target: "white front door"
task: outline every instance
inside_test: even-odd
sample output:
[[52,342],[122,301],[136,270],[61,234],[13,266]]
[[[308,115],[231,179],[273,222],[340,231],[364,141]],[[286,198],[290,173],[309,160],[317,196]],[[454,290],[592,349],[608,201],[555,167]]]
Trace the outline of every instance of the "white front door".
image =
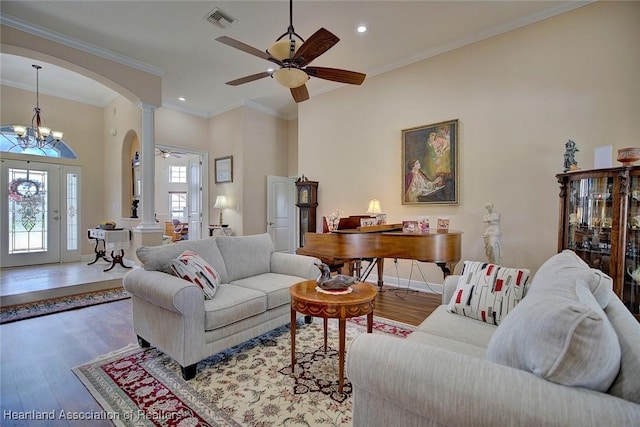
[[295,249],[295,238],[296,234],[295,223],[295,207],[294,203],[295,189],[294,178],[271,176],[267,176],[267,229],[272,238],[276,252],[282,252],[293,253]]
[[1,240],[0,245],[1,267],[54,263],[61,261],[61,196],[60,165],[28,161],[2,160],[1,171],[3,183],[0,187],[0,203],[1,211],[0,220]]

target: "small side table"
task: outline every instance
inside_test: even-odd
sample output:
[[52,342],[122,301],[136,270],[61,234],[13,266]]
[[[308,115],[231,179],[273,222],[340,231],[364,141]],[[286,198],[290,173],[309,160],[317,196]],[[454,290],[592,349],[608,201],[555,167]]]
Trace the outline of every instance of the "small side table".
[[[103,271],[109,271],[114,268],[116,264],[118,264],[125,268],[133,268],[125,265],[123,261],[124,257],[124,249],[130,248],[131,230],[117,229],[108,230],[97,228],[92,229],[87,229],[88,237],[90,239],[96,239],[96,244],[94,250],[96,257],[94,261],[88,264],[89,265],[93,264],[101,258],[105,259],[108,262],[112,262],[111,266]],[[108,250],[111,250],[111,260],[105,257]],[[100,242],[102,243],[104,250],[99,250]],[[119,250],[119,254],[114,251]]]
[[327,350],[327,323],[329,318],[339,318],[339,392],[343,393],[344,377],[344,365],[346,330],[346,319],[367,314],[367,332],[371,334],[373,323],[373,314],[377,292],[375,286],[360,282],[351,286],[353,290],[350,294],[332,295],[316,291],[316,284],[315,279],[294,284],[290,289],[291,301],[291,367],[294,372],[296,358],[295,353],[296,312],[309,316],[322,317],[324,322],[324,349]]
[[209,225],[209,235],[210,237],[217,236],[231,236],[233,232],[233,229],[229,227],[222,227],[218,225]]

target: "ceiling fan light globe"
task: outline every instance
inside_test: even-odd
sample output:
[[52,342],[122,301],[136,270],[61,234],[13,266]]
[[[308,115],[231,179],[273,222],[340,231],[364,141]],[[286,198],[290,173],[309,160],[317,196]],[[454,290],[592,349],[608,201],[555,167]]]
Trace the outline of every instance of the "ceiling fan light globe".
[[[290,47],[291,39],[282,39],[273,43],[267,50],[270,56],[280,61],[290,58]],[[294,39],[293,41],[295,45],[294,52],[295,53],[301,45],[298,41]]]
[[273,76],[279,84],[290,89],[299,87],[305,84],[310,77],[303,71],[299,69],[293,68],[282,68],[274,71]]

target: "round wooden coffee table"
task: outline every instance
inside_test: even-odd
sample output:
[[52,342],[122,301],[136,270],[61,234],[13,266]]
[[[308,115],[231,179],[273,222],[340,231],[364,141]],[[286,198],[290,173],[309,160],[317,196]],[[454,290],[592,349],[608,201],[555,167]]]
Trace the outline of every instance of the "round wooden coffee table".
[[291,367],[293,373],[296,361],[295,350],[296,312],[309,316],[320,317],[324,318],[324,350],[327,351],[327,323],[329,318],[339,318],[339,392],[343,393],[344,376],[345,330],[347,318],[367,315],[367,332],[371,334],[373,323],[373,314],[377,292],[375,286],[360,282],[350,286],[353,290],[350,294],[334,295],[328,294],[317,291],[315,279],[294,284],[290,289],[291,301]]

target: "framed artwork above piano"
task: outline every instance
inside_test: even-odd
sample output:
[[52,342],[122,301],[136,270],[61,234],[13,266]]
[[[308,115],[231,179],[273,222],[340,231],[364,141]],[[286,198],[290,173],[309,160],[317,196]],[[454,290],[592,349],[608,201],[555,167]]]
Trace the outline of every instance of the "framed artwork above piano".
[[300,209],[299,222],[299,244],[301,248],[305,243],[305,232],[316,232],[316,210],[318,205],[317,200],[317,194],[318,182],[314,181],[302,180],[295,183],[296,187],[296,206]]

